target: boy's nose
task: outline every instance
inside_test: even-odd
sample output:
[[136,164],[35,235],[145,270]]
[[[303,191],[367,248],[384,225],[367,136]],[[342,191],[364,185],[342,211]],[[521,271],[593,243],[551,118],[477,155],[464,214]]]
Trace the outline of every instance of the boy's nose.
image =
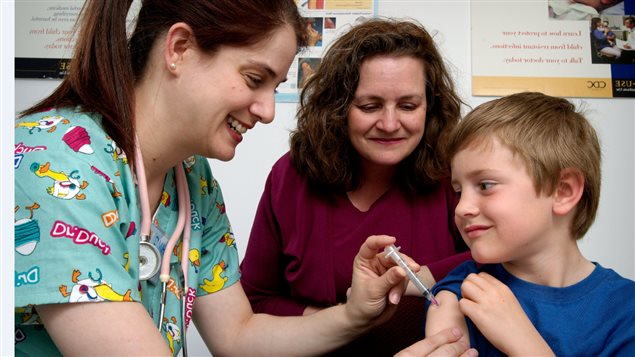
[[470,198],[468,194],[462,193],[458,204],[455,209],[455,215],[458,217],[467,217],[474,216],[478,214],[478,208],[476,204]]

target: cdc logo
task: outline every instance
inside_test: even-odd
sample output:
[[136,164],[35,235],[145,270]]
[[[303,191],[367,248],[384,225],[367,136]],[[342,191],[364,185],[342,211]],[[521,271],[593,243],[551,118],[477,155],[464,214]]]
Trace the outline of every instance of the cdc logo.
[[587,88],[592,89],[601,89],[606,88],[606,82],[604,81],[587,81]]

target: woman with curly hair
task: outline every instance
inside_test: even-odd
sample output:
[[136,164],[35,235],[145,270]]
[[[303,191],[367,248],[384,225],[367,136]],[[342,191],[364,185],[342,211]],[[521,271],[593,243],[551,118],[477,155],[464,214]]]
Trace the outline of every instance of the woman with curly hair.
[[[255,311],[279,315],[306,315],[346,301],[352,275],[351,264],[357,248],[369,235],[380,234],[395,236],[402,251],[422,265],[419,276],[429,286],[444,277],[450,270],[470,256],[453,223],[454,209],[457,199],[449,183],[449,166],[443,150],[449,133],[459,120],[461,101],[457,95],[442,57],[429,33],[417,22],[375,18],[360,22],[331,44],[315,73],[302,89],[296,129],[291,134],[290,151],[278,160],[270,173],[257,212],[242,267],[242,283]],[[334,354],[369,353],[373,355],[391,355],[423,337],[421,321],[425,304],[421,295],[403,298],[396,314],[389,323],[379,327]],[[413,285],[407,289],[417,295]]]

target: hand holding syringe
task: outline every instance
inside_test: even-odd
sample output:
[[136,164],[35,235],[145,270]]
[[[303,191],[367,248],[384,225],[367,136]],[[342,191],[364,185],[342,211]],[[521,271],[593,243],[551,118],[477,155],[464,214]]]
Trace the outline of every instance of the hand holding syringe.
[[384,253],[387,258],[391,258],[394,262],[404,269],[408,277],[412,282],[429,301],[433,304],[438,306],[438,303],[431,292],[422,282],[414,272],[413,272],[399,253],[399,247],[394,247],[396,245],[392,244],[384,248]]

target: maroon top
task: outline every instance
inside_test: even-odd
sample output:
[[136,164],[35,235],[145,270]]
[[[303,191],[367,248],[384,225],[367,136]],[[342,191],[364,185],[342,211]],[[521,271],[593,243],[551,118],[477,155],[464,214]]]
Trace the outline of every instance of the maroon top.
[[[241,282],[255,312],[261,312],[276,315],[301,315],[307,305],[330,306],[346,301],[346,292],[351,284],[353,260],[363,242],[371,235],[383,234],[395,236],[402,252],[412,257],[417,263],[428,266],[437,282],[458,264],[470,258],[469,253],[457,253],[467,250],[453,222],[454,209],[458,198],[446,179],[427,195],[407,195],[395,187],[384,194],[365,212],[359,212],[344,194],[327,197],[309,189],[307,179],[299,175],[293,166],[288,153],[279,159],[270,172],[258,207],[245,256],[241,265],[242,273]],[[423,299],[417,298],[419,308],[415,319],[416,331],[409,331],[415,334],[417,339],[422,338]],[[412,310],[407,314],[412,319]],[[405,331],[394,331],[401,335]],[[375,348],[372,355],[378,355]],[[400,330],[405,327],[400,323]]]

